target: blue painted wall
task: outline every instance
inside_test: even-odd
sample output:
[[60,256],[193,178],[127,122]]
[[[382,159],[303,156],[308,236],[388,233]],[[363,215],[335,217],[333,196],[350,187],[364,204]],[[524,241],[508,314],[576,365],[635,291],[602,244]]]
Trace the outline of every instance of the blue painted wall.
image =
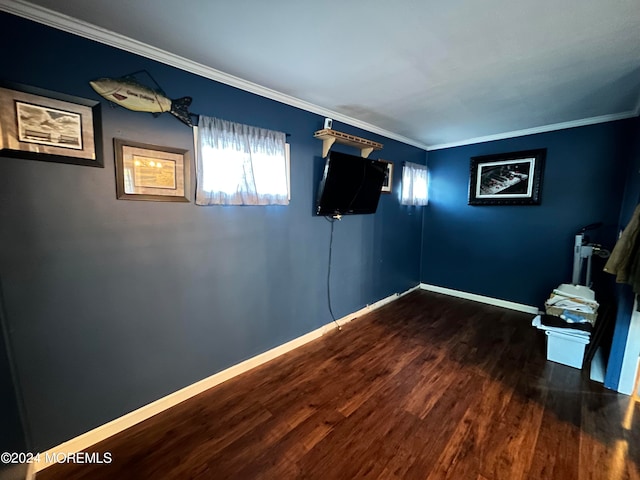
[[619,229],[623,229],[629,221],[637,205],[640,201],[640,117],[636,117],[635,119],[629,120],[631,132],[631,138],[629,144],[629,160],[627,170],[626,170],[623,200],[620,212],[619,223]]
[[[625,284],[619,284],[616,288],[617,315],[613,335],[611,351],[609,356],[604,384],[607,388],[618,389],[623,360],[633,311],[634,295],[630,286]],[[630,146],[630,160],[627,172],[622,205],[619,221],[619,230],[624,229],[630,220],[636,206],[640,201],[640,118],[635,118],[632,128],[635,133]]]
[[[0,412],[2,412],[2,420],[0,430],[0,452],[24,452],[27,446],[20,418],[17,396],[17,392],[13,381],[5,337],[2,327],[0,329]],[[11,466],[0,462],[0,478],[2,478],[2,471],[9,468]],[[0,322],[2,321],[2,317],[0,313]]]
[[[424,213],[422,268],[422,282],[540,307],[552,289],[561,283],[571,283],[574,235],[581,227],[596,222],[604,222],[604,226],[591,234],[590,239],[611,248],[615,242],[624,187],[630,155],[629,150],[635,119],[596,125],[428,152],[428,164],[431,172],[430,203]],[[532,149],[547,148],[547,154],[542,191],[542,204],[537,206],[467,206],[470,157],[475,156]],[[612,280],[594,272],[594,280],[601,282],[601,290],[610,296],[613,289]],[[594,261],[594,270],[601,270],[603,263]]]
[[[118,76],[147,68],[171,97],[194,96],[191,111],[290,133],[292,202],[289,207],[198,207],[194,205],[116,200],[112,141],[114,137],[192,150],[192,131],[168,114],[158,117],[103,105],[104,169],[6,158],[0,158],[0,269],[5,292],[7,321],[34,449],[44,450],[221,370],[328,323],[326,280],[330,224],[312,215],[317,182],[322,169],[321,144],[312,134],[323,125],[322,117],[232,88],[152,61],[5,14],[0,14],[0,44],[12,46],[3,50],[3,79],[97,100],[87,81],[102,76]],[[335,228],[332,295],[334,313],[339,317],[396,292],[405,291],[419,282],[422,212],[400,206],[396,194],[382,196],[377,215],[344,218]],[[425,151],[337,123],[334,128],[385,143],[378,157],[394,161],[398,173],[404,160],[425,164]],[[393,184],[396,191],[401,177],[397,173]]]

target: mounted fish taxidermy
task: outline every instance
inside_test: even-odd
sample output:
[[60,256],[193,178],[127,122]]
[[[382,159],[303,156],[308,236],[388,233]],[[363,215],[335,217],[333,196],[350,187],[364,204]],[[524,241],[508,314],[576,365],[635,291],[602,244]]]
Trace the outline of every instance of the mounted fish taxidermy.
[[[194,126],[188,108],[192,101],[192,97],[184,97],[173,100],[168,97],[149,73],[145,71],[141,71],[118,78],[102,78],[88,82],[90,86],[100,95],[109,101],[133,111],[153,113],[157,117],[160,113],[169,112],[190,127]],[[140,83],[134,76],[139,73],[146,73],[156,85],[157,89],[150,88]]]

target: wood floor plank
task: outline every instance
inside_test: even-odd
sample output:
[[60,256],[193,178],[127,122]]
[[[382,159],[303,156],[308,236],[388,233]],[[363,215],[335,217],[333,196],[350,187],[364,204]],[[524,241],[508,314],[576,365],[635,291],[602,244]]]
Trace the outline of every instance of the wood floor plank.
[[487,378],[479,388],[477,400],[470,405],[452,436],[449,440],[446,448],[434,466],[434,468],[428,477],[429,480],[442,479],[449,479],[474,478],[481,469],[481,461],[485,455],[486,447],[497,440],[490,436],[492,424],[501,418],[501,413],[509,403],[514,390]]
[[546,391],[537,388],[529,383],[527,377],[523,375],[517,384],[503,415],[492,424],[486,436],[487,440],[482,457],[480,473],[485,476],[494,480],[506,480],[529,479],[526,473],[529,467],[539,429],[542,421]]
[[590,480],[640,480],[640,404],[590,382],[581,371],[546,361],[544,335],[529,325],[533,316],[429,292],[416,291],[308,344],[207,391],[93,446],[90,451],[112,453],[111,465],[59,464],[39,473],[36,480],[259,479],[334,479],[507,480],[527,479]]
[[[629,402],[628,398],[605,390],[598,392],[588,392],[583,395],[580,440],[579,478],[589,480],[636,480],[640,478],[640,402]],[[599,467],[593,469],[594,464]]]
[[456,380],[454,384],[442,394],[429,410],[429,414],[422,419],[416,431],[420,438],[424,438],[423,445],[413,445],[414,454],[412,462],[405,474],[405,478],[426,478],[437,464],[439,458],[448,446],[453,435],[469,406],[477,400],[478,391],[484,379],[468,374]]
[[577,478],[580,443],[581,409],[582,394],[579,389],[581,378],[578,370],[562,365],[554,365],[552,379],[545,400],[543,420],[538,435],[531,467],[529,471],[529,477],[544,480],[552,480],[558,478]]

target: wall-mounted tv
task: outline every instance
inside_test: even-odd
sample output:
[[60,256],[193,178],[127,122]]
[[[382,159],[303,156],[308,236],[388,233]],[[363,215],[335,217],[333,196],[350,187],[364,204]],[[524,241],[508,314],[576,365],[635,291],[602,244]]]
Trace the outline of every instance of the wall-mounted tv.
[[377,208],[385,175],[385,165],[378,161],[337,152],[330,152],[326,160],[323,176],[319,187],[316,208],[316,215],[323,216],[359,214],[368,214],[375,213]]

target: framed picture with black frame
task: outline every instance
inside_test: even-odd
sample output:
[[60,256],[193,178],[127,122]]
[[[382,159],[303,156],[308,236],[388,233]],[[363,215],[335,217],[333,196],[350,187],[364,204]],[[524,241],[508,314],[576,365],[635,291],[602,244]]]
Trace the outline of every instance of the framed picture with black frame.
[[13,158],[63,163],[97,167],[104,167],[102,148],[100,102],[20,84],[3,82],[0,85],[0,155]]
[[470,164],[469,197],[468,205],[540,205],[544,167],[546,156],[546,149],[531,150],[472,157]]

